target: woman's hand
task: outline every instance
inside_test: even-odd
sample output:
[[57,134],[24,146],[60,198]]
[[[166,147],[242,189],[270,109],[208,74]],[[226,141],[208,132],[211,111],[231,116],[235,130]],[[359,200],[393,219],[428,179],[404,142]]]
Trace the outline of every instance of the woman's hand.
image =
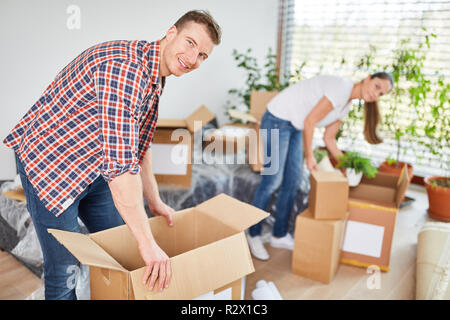
[[314,157],[315,156],[309,156],[311,157],[307,157],[307,167],[310,172],[315,171],[313,170],[318,170],[317,165],[317,163]]

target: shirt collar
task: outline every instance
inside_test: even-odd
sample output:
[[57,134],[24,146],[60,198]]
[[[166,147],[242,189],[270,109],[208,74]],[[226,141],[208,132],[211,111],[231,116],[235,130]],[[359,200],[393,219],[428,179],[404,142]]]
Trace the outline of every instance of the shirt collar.
[[163,89],[165,82],[165,77],[160,77],[159,75],[160,63],[161,59],[160,54],[160,40],[157,40],[150,43],[149,42],[147,55],[148,61],[149,74],[150,76],[152,85],[154,85],[161,86]]

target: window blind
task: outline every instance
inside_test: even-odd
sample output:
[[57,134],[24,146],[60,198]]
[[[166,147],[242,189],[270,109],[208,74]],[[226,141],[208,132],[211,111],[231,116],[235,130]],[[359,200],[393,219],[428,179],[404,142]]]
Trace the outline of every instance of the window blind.
[[[450,1],[434,0],[379,0],[282,0],[283,20],[281,59],[281,79],[287,81],[287,75],[294,74],[296,70],[301,70],[298,78],[292,78],[291,82],[312,77],[318,74],[330,74],[348,77],[357,82],[363,79],[369,74],[358,66],[362,58],[372,53],[371,65],[388,65],[394,57],[394,51],[402,40],[409,38],[412,46],[423,43],[425,34],[434,33],[437,37],[430,40],[430,49],[427,49],[427,58],[423,67],[427,77],[434,78],[441,76],[447,81],[450,74]],[[378,145],[370,145],[363,138],[363,121],[350,122],[346,120],[342,127],[345,131],[343,137],[338,140],[338,145],[341,149],[356,151],[370,157],[377,166],[388,156],[396,158],[396,143],[389,131],[381,131],[384,142]],[[400,160],[414,164],[415,176],[449,175],[450,148],[447,140],[442,154],[434,155],[416,141],[402,142]],[[401,116],[404,121],[417,118],[417,112],[410,106],[401,104]],[[323,145],[322,135],[323,130],[315,130],[314,143],[317,147]],[[389,97],[381,97],[380,102],[380,110],[383,115],[389,101]],[[354,101],[353,111],[362,118],[362,108]],[[450,117],[450,112],[447,101],[447,111],[442,117]],[[427,139],[425,135],[417,139]]]

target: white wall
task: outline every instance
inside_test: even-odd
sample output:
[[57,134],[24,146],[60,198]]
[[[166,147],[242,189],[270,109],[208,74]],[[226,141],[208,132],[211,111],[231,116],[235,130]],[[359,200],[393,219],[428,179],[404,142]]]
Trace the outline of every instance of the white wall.
[[[103,41],[121,39],[135,39],[151,41],[162,38],[169,27],[185,12],[192,9],[208,9],[221,27],[223,32],[222,43],[215,48],[211,56],[198,70],[179,78],[169,77],[161,100],[159,112],[159,117],[184,118],[203,103],[217,115],[219,124],[226,122],[227,118],[224,114],[224,106],[228,97],[227,91],[232,88],[238,88],[244,83],[245,73],[238,69],[232,55],[233,48],[242,52],[248,48],[252,48],[261,65],[269,47],[276,49],[278,6],[278,0],[158,0],[0,0],[0,7],[0,109],[0,137],[1,141],[37,99],[60,70],[87,47]],[[0,180],[11,179],[16,175],[13,151],[0,143]],[[71,4],[80,7],[81,19],[80,29],[68,29],[67,22],[73,14],[65,12]]]

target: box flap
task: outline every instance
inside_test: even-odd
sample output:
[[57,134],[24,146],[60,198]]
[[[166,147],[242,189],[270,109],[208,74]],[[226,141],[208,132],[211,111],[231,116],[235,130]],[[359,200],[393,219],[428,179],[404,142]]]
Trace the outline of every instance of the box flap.
[[402,169],[400,176],[397,183],[397,189],[396,193],[395,200],[397,207],[399,207],[403,200],[405,194],[407,190],[409,183],[409,179],[408,174],[407,165],[405,164]]
[[269,213],[244,202],[238,200],[223,193],[218,195],[196,206],[197,210],[239,231],[242,231],[257,223],[270,215]]
[[311,172],[311,176],[313,176],[317,182],[346,182],[348,181],[346,177],[339,171],[321,171],[315,170]]
[[80,233],[53,229],[48,229],[48,232],[51,234],[79,260],[82,264],[127,272],[128,271],[124,268],[88,236]]
[[131,276],[134,293],[136,299],[192,299],[208,292],[214,290],[241,278],[255,271],[244,232],[241,232],[232,236],[189,251],[174,257],[170,258],[172,276],[168,287],[161,292],[157,292],[157,283],[152,291],[142,284],[142,278],[145,268],[141,268],[131,272]]
[[262,117],[265,112],[267,108],[267,105],[272,99],[274,97],[280,92],[276,91],[253,91],[251,92],[250,101],[250,114],[254,116],[257,120],[259,122],[261,121]]
[[229,115],[234,118],[248,121],[249,122],[257,123],[258,122],[256,118],[250,114],[248,113],[241,112],[233,109],[229,109],[228,112]]
[[157,128],[187,128],[186,122],[185,120],[175,119],[158,119],[157,124]]
[[[199,130],[204,126],[215,118],[215,114],[210,111],[205,105],[202,105],[190,115],[185,120],[188,130],[193,133]],[[201,126],[194,126],[194,125],[196,121],[201,121]]]

